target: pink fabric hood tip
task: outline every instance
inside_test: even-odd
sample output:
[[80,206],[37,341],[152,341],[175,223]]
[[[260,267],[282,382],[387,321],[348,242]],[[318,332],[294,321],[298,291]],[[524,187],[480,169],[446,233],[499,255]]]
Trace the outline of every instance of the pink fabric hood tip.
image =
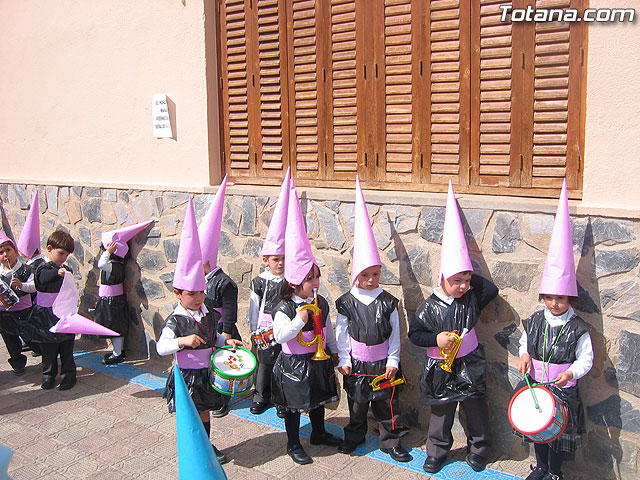
[[53,333],[80,334],[106,336],[119,336],[120,334],[93,321],[77,313],[77,308],[79,297],[72,272],[65,272],[65,274],[61,288],[53,303],[52,308],[54,315],[60,319],[56,324],[48,330]]
[[290,168],[288,168],[280,189],[279,195],[261,251],[261,256],[276,255],[285,255],[285,234],[287,222],[288,208],[290,193]]
[[449,181],[444,225],[443,230],[441,255],[440,260],[440,271],[438,279],[438,284],[443,277],[447,279],[458,273],[466,271],[473,271],[472,263],[469,256],[467,244],[457,202],[451,181]]
[[359,177],[356,177],[355,207],[354,212],[354,242],[352,268],[351,285],[355,284],[359,274],[369,267],[381,265],[381,262],[378,250],[360,183]]
[[206,288],[206,284],[200,243],[193,204],[193,200],[190,196],[186,210],[177,258],[173,281],[174,288],[183,290],[194,291],[204,291]]
[[285,261],[284,275],[286,280],[293,285],[301,285],[314,264],[318,264],[312,252],[310,243],[307,234],[300,204],[294,182],[292,179],[288,208],[287,222],[286,226]]
[[225,176],[222,181],[207,212],[200,225],[197,232],[199,236],[202,260],[203,263],[208,263],[212,271],[217,265],[217,261],[222,221],[224,210],[224,205],[227,182],[227,176]]
[[577,297],[578,293],[573,250],[573,243],[569,212],[567,188],[565,178],[562,188],[555,217],[547,255],[539,291],[540,294],[570,296]]
[[101,238],[102,245],[106,249],[110,243],[116,243],[117,246],[115,254],[121,257],[125,256],[129,250],[127,242],[136,236],[155,220],[149,220],[147,221],[128,226],[102,233]]
[[41,251],[40,240],[39,199],[38,190],[34,194],[25,222],[17,243],[17,248],[20,253],[27,258],[32,258],[36,251]]

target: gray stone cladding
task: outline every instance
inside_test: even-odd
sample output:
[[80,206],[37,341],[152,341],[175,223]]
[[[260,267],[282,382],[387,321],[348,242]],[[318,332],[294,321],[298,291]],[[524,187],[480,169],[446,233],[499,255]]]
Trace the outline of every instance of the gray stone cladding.
[[[640,448],[640,240],[640,221],[594,216],[573,216],[572,224],[580,301],[577,311],[588,324],[595,352],[594,369],[579,383],[586,410],[585,448],[575,455],[575,460],[597,469],[599,478],[637,477]],[[149,219],[156,221],[130,243],[131,257],[127,260],[125,288],[132,313],[132,331],[126,340],[127,357],[143,359],[155,355],[155,341],[176,300],[171,286],[188,193],[128,189],[0,184],[0,210],[4,232],[15,239],[20,234],[34,190],[39,190],[42,246],[54,228],[69,231],[76,241],[76,249],[68,262],[74,269],[81,295],[80,312],[90,317],[96,301],[101,232]],[[500,296],[483,311],[477,333],[486,350],[491,423],[496,454],[525,459],[530,451],[513,436],[507,417],[507,405],[520,375],[516,368],[521,321],[541,307],[537,293],[553,222],[553,214],[490,210],[480,200],[477,208],[463,208],[461,214],[475,271],[491,279],[500,289]],[[411,344],[407,338],[408,325],[414,311],[433,290],[438,273],[444,213],[443,202],[425,206],[368,203],[368,207],[383,266],[382,286],[401,300],[402,365],[409,384],[401,396],[404,423],[422,431],[428,424],[429,409],[419,404],[419,379],[425,351]],[[245,340],[249,337],[247,318],[250,280],[261,272],[260,251],[276,201],[276,196],[245,195],[235,195],[227,191],[219,251],[219,264],[239,285],[239,328]],[[320,266],[323,279],[320,292],[332,304],[350,285],[354,202],[303,198],[301,203],[312,248]],[[213,194],[193,194],[198,223],[213,200]],[[464,442],[464,435],[457,422],[453,434]]]

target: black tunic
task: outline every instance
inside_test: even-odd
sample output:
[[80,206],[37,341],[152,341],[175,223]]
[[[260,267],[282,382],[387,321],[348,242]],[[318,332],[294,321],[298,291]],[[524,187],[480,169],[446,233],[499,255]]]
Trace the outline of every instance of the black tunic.
[[[530,317],[522,321],[523,327],[527,334],[527,351],[532,358],[541,361],[549,361],[556,364],[570,364],[576,361],[576,352],[578,341],[584,334],[588,333],[588,327],[582,319],[575,314],[563,325],[548,327],[546,353],[549,358],[543,360],[544,329],[547,324],[544,315],[544,309],[536,312]],[[577,385],[572,387],[560,388],[554,385],[545,385],[550,391],[566,404],[569,413],[567,426],[563,434],[548,445],[555,451],[563,451],[574,452],[582,446],[581,434],[585,431],[584,409]],[[526,381],[522,380],[516,387],[516,391],[526,385]],[[550,348],[555,342],[555,347]],[[533,379],[529,377],[532,383]]]
[[[251,281],[250,288],[260,299],[261,304],[264,300],[264,312],[273,316],[275,315],[276,308],[281,301],[280,294],[284,279],[277,281],[269,280],[263,277],[257,276]],[[257,357],[260,363],[273,364],[281,350],[280,344],[276,344],[264,349],[257,349]]]
[[[392,331],[390,320],[391,315],[397,308],[399,300],[384,290],[374,301],[367,305],[359,301],[349,291],[336,300],[336,307],[338,312],[347,318],[349,336],[359,342],[371,346],[382,343],[390,338]],[[343,386],[349,398],[358,403],[390,399],[393,389],[385,389],[374,392],[370,385],[372,379],[371,375],[380,375],[386,372],[386,358],[373,362],[366,362],[351,357],[352,375],[343,376]],[[402,390],[402,384],[395,387],[396,394]],[[401,376],[400,370],[395,376]]]
[[218,333],[230,333],[234,339],[241,339],[236,323],[237,323],[238,288],[235,282],[224,272],[219,268],[211,275],[206,275],[205,304],[208,310],[218,309],[222,309],[222,321],[218,326]]
[[[100,296],[96,305],[95,315],[94,318],[95,322],[117,332],[122,336],[127,336],[129,325],[129,309],[126,294],[125,293],[115,296]],[[124,259],[116,255],[111,254],[109,261],[111,265],[111,273],[101,271],[100,283],[103,285],[115,285],[122,284],[125,276]]]
[[[207,342],[200,345],[197,349],[216,348],[216,326],[220,315],[214,311],[209,311],[206,316],[206,320],[199,324],[190,317],[173,313],[168,317],[163,328],[167,327],[174,332],[176,337],[182,337],[196,334]],[[214,390],[210,382],[210,368],[194,369],[188,369],[180,368],[181,373],[198,412],[217,409],[221,407],[220,394]],[[175,390],[173,372],[173,367],[167,379],[163,397],[167,399],[168,408],[171,413],[175,412],[175,403],[174,396]],[[183,350],[191,348],[184,347]]]
[[[26,328],[25,337],[25,341],[39,343],[59,343],[76,338],[74,334],[54,333],[48,330],[60,320],[60,319],[53,314],[52,307],[43,307],[36,304],[33,308]],[[49,261],[40,265],[36,271],[35,276],[35,283],[37,292],[52,293],[59,293],[64,278],[58,275],[60,267]],[[73,271],[66,265],[62,265],[67,271]]]
[[[3,306],[0,306],[0,333],[19,336],[25,333],[29,316],[31,312],[31,307],[20,310],[14,310],[15,306],[9,310],[5,310]],[[1,275],[3,281],[8,285],[10,285],[12,277],[18,279],[22,283],[27,282],[33,271],[27,266],[23,264],[14,272],[11,272]],[[15,286],[10,286],[11,289],[20,299],[31,294],[21,290]]]
[[[456,299],[449,305],[434,294],[425,300],[415,313],[410,323],[409,339],[418,346],[430,347],[437,346],[436,337],[440,332],[457,330],[461,333],[466,327],[469,331],[477,324],[481,310],[498,294],[498,289],[492,282],[474,274],[471,280],[471,289],[461,297]],[[486,395],[486,360],[483,347],[480,343],[475,350],[463,357],[454,359],[451,374],[439,367],[443,360],[426,357],[421,382],[421,401],[427,405],[448,403]]]
[[[286,354],[283,350],[277,358],[272,373],[272,401],[275,405],[284,407],[291,411],[298,412],[308,412],[324,404],[338,400],[336,379],[332,359],[318,361],[310,360],[314,353],[300,354]],[[286,300],[278,305],[276,312],[282,312],[291,319],[295,318],[298,305],[292,300]],[[318,302],[322,313],[323,325],[326,326],[329,310],[328,303],[322,296],[318,296]],[[308,321],[302,329],[304,331],[313,331],[313,321]],[[332,355],[327,347],[326,354]],[[293,341],[297,341],[294,337]]]

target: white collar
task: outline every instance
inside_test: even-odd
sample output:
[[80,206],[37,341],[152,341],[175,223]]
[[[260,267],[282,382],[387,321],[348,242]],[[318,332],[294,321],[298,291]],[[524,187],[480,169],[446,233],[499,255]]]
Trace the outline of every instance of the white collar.
[[174,314],[182,315],[185,316],[189,316],[193,318],[198,321],[208,313],[208,311],[204,303],[201,306],[200,310],[196,311],[189,309],[185,308],[182,304],[178,302],[178,303],[174,310]]
[[448,296],[443,292],[441,287],[437,287],[433,292],[436,296],[444,302],[450,305],[454,302],[455,298],[455,297],[451,296]]
[[279,275],[275,275],[268,269],[259,274],[259,277],[263,278],[269,281],[279,281],[283,279],[284,277],[284,273],[278,276]]
[[208,279],[212,277],[218,270],[221,270],[221,267],[218,266],[213,269],[206,275],[206,279]]
[[309,304],[314,302],[314,298],[312,297],[305,299],[304,299],[300,297],[295,294],[293,294],[292,299],[296,304],[300,304],[304,303]]
[[570,305],[569,308],[565,313],[559,316],[554,316],[546,306],[544,308],[544,316],[547,321],[551,324],[557,325],[566,323],[570,319],[574,316],[575,312]]
[[367,297],[375,299],[383,292],[383,289],[379,286],[372,290],[368,290],[360,288],[355,285],[351,288],[350,292],[354,297],[358,299],[362,297]]
[[17,271],[22,265],[23,264],[20,258],[21,257],[18,257],[13,267],[8,269],[3,265],[5,264],[0,264],[1,267],[3,272],[10,272],[12,273]]

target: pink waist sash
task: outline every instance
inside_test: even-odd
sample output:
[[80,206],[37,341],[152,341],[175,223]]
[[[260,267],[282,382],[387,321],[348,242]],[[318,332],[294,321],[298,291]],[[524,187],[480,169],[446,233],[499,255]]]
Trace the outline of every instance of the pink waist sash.
[[38,290],[36,298],[36,304],[42,307],[51,307],[55,300],[58,295],[58,291],[54,293],[40,292]]
[[19,301],[15,304],[8,310],[1,306],[0,307],[0,311],[12,311],[10,312],[20,311],[24,310],[32,306],[31,296],[32,295],[28,294],[21,297],[19,297]]
[[[536,382],[545,382],[554,381],[559,374],[569,369],[571,365],[570,363],[560,364],[549,363],[543,379],[544,366],[546,365],[543,362],[533,358],[530,359],[532,360],[529,373]],[[567,382],[566,386],[561,388],[568,388],[577,385],[577,380],[573,379]]]
[[[465,356],[474,351],[478,346],[478,342],[476,333],[473,327],[463,338],[458,352],[455,358],[460,358]],[[444,359],[440,354],[440,350],[438,346],[434,347],[427,347],[427,354],[430,358],[439,359]]]
[[186,349],[176,352],[176,362],[180,368],[189,369],[196,369],[209,368],[210,364],[210,360],[213,350],[212,348],[208,348],[204,349]]
[[99,288],[99,293],[98,291],[100,297],[113,297],[121,295],[124,293],[123,287],[122,283],[114,285],[100,285]]
[[[299,343],[296,336],[295,338],[289,341],[282,344],[282,349],[283,353],[288,354],[302,354],[315,353],[317,346],[316,348],[315,342],[313,345],[306,347]],[[302,336],[303,340],[307,342],[312,341],[315,335],[313,331],[303,331]],[[323,330],[323,347],[326,348],[326,326]]]
[[220,314],[220,318],[218,322],[218,324],[220,324],[222,323],[224,318],[223,309],[221,308],[214,308],[212,309]]
[[355,359],[367,362],[373,362],[386,359],[388,355],[388,346],[389,344],[388,339],[379,344],[370,346],[359,342],[350,337],[349,336],[351,351],[351,356]]
[[269,327],[273,325],[273,318],[270,314],[262,312],[259,319],[258,324],[258,328],[260,328]]

